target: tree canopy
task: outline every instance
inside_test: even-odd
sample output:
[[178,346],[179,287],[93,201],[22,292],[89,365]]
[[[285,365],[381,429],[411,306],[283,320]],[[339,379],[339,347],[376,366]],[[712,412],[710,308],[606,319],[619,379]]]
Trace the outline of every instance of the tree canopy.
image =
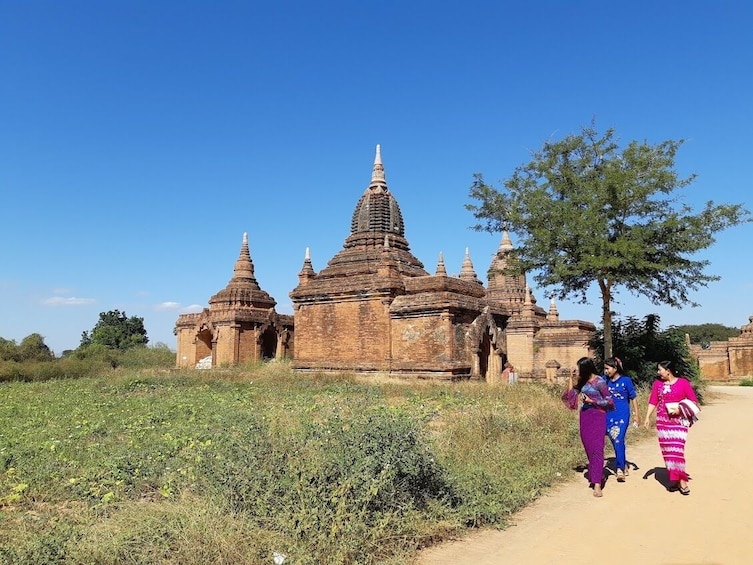
[[21,362],[28,361],[49,361],[55,359],[54,354],[44,342],[44,338],[41,334],[33,333],[22,339],[21,343],[17,345],[14,340],[8,340],[0,337],[0,360]]
[[739,336],[741,332],[740,328],[735,328],[716,323],[707,323],[698,325],[684,325],[674,326],[670,329],[683,336],[687,335],[691,343],[707,347],[713,341],[726,341],[730,338]]
[[715,242],[714,234],[750,219],[750,213],[739,204],[715,205],[711,200],[696,214],[675,192],[691,184],[696,177],[680,178],[674,168],[676,154],[684,141],[665,141],[655,145],[633,141],[621,149],[615,138],[615,130],[609,129],[600,136],[593,123],[578,134],[572,134],[559,141],[546,141],[540,150],[533,152],[531,161],[516,168],[500,190],[486,183],[481,174],[476,174],[470,190],[470,198],[478,202],[466,205],[478,222],[473,228],[483,231],[498,232],[507,229],[518,236],[517,263],[510,268],[518,273],[531,272],[538,285],[551,288],[550,296],[562,299],[573,297],[581,303],[587,303],[587,292],[594,282],[599,287],[606,356],[612,352],[612,307],[618,286],[655,303],[677,307],[692,303],[690,293],[720,278],[704,272],[710,261],[691,259],[694,254],[709,247]]
[[90,333],[85,331],[82,335],[80,347],[85,347],[96,344],[113,349],[123,350],[138,346],[145,346],[148,342],[147,333],[143,322],[143,318],[134,316],[128,318],[125,312],[117,310],[99,313],[99,320]]
[[[668,360],[674,361],[679,374],[692,382],[700,399],[702,399],[703,385],[697,361],[691,357],[683,334],[676,332],[674,326],[664,331],[660,326],[660,317],[655,314],[648,314],[641,320],[631,316],[624,319],[614,318],[612,328],[614,355],[620,358],[626,373],[631,376],[634,382],[640,386],[650,386],[657,377],[658,362]],[[604,328],[599,328],[590,344],[600,361],[612,355],[604,355]]]

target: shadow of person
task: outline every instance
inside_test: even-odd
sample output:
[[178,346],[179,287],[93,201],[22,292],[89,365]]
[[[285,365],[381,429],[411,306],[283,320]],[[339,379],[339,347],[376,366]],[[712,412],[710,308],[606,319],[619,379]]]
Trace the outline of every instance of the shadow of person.
[[665,467],[654,467],[646,472],[643,476],[644,481],[653,475],[654,479],[660,484],[668,491],[672,492],[671,491],[675,490],[676,486],[669,478],[667,470]]

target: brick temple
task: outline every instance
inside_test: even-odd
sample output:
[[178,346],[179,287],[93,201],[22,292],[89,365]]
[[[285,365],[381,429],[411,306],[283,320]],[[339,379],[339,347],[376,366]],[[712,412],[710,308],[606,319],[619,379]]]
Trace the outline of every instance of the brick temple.
[[258,286],[245,235],[231,282],[211,299],[202,313],[180,315],[177,324],[178,341],[177,366],[191,368],[204,359],[205,366],[219,366],[275,358],[289,358],[297,372],[349,372],[397,377],[449,379],[473,378],[499,382],[505,363],[512,363],[520,380],[553,380],[573,367],[579,357],[592,354],[587,344],[596,327],[588,321],[561,321],[553,300],[546,311],[539,306],[523,276],[504,273],[514,254],[514,246],[506,231],[488,267],[486,287],[478,277],[467,249],[459,276],[448,276],[441,252],[433,274],[426,271],[422,262],[411,253],[400,207],[387,185],[380,149],[377,145],[370,183],[360,198],[352,215],[350,233],[341,249],[319,273],[314,269],[307,249],[297,285],[290,294],[294,311],[293,317],[275,313],[276,301]]

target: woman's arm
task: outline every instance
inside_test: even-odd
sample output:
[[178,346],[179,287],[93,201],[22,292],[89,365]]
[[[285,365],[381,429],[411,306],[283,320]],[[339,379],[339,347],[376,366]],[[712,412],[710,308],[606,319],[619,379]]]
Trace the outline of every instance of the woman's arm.
[[648,404],[648,405],[646,414],[644,422],[644,426],[647,428],[651,427],[650,426],[650,417],[656,409],[656,405],[651,403]]

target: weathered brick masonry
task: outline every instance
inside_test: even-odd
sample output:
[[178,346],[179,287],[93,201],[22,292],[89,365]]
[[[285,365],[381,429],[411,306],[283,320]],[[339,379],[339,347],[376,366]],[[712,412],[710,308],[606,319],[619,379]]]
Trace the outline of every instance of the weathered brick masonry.
[[257,286],[245,236],[235,273],[227,288],[210,300],[210,307],[200,314],[182,315],[178,321],[178,366],[190,366],[211,354],[212,365],[283,356],[292,358],[294,368],[300,371],[343,371],[394,376],[443,379],[476,378],[498,383],[505,363],[512,362],[521,380],[552,379],[565,375],[579,357],[591,354],[587,344],[596,327],[584,321],[560,321],[553,301],[547,313],[537,305],[523,275],[507,275],[504,271],[514,256],[514,248],[506,231],[489,265],[487,289],[477,276],[467,249],[459,277],[448,277],[441,254],[434,274],[429,274],[410,250],[399,205],[388,188],[378,145],[370,183],[358,202],[351,220],[351,231],[342,248],[318,274],[314,269],[307,251],[296,287],[290,294],[294,309],[293,318],[274,313],[275,301]]

